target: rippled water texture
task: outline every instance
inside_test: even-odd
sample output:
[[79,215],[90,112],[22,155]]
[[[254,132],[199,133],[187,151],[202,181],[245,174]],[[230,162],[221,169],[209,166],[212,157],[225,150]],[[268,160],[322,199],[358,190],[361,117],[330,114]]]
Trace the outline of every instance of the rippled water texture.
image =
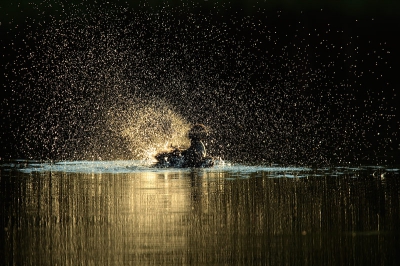
[[0,257],[3,265],[189,265],[227,265],[231,264],[248,265],[398,265],[400,206],[400,169],[384,167],[330,168],[319,169],[272,166],[253,166],[222,164],[210,169],[157,169],[138,161],[89,161],[49,163],[16,161],[1,165],[0,183],[2,235],[3,240]]

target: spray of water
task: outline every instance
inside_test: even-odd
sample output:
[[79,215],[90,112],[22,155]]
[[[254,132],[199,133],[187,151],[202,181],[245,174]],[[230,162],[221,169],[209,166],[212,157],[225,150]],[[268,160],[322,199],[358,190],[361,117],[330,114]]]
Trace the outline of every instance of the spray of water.
[[340,162],[347,159],[373,158],[373,152],[394,150],[398,142],[397,131],[390,128],[400,127],[395,115],[396,109],[384,74],[390,71],[390,44],[371,40],[362,36],[354,35],[339,25],[322,20],[314,28],[307,24],[307,16],[299,12],[294,20],[292,15],[258,9],[248,16],[229,6],[205,9],[192,3],[174,7],[164,6],[153,9],[142,6],[130,7],[124,3],[72,3],[65,1],[43,2],[35,6],[38,15],[29,18],[17,29],[9,47],[15,55],[6,66],[8,97],[3,100],[2,111],[6,114],[4,126],[12,136],[7,149],[13,156],[34,158],[69,159],[125,159],[142,157],[171,145],[186,146],[185,134],[190,124],[201,122],[211,127],[211,135],[206,144],[210,154],[232,160],[289,163],[326,163],[332,158]]
[[[83,5],[67,4],[61,1],[57,3],[62,9],[56,16],[44,14],[40,21],[28,18],[28,25],[37,25],[36,29],[30,30],[25,40],[27,44],[24,52],[19,51],[13,70],[16,75],[13,95],[16,102],[23,102],[12,111],[20,119],[18,129],[12,133],[19,142],[18,149],[23,157],[61,159],[137,159],[146,158],[161,149],[166,149],[169,145],[186,146],[188,141],[185,137],[190,123],[175,111],[173,106],[165,101],[154,83],[157,78],[158,69],[162,62],[155,62],[154,54],[158,48],[146,46],[152,41],[142,36],[147,30],[143,22],[156,14],[136,12],[137,17],[125,17],[127,9],[113,5]],[[171,84],[162,88],[166,92],[177,89]],[[40,12],[50,4],[35,7]]]
[[163,101],[158,101],[143,103],[144,102],[126,104],[125,109],[120,106],[111,107],[107,114],[107,118],[108,126],[114,134],[119,135],[129,144],[127,146],[132,154],[133,158],[140,159],[152,159],[158,152],[168,150],[174,147],[189,147],[189,141],[187,136],[190,126],[183,117],[179,115]]

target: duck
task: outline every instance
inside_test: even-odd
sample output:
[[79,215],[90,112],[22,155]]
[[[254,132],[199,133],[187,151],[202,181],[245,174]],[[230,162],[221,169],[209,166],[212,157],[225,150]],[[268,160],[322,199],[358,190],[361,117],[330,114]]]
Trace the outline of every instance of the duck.
[[203,168],[210,167],[214,166],[214,160],[211,156],[207,156],[206,148],[203,142],[208,136],[208,131],[206,127],[202,124],[196,124],[189,130],[188,134],[191,144],[189,148],[185,150],[183,150],[176,148],[171,151],[167,152],[162,152],[156,155],[155,158],[157,160],[156,167],[163,167],[186,168]]

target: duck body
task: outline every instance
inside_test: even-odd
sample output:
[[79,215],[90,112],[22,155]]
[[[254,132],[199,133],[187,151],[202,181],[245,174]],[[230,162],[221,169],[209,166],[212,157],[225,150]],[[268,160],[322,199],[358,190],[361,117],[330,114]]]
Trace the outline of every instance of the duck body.
[[196,143],[195,145],[191,145],[189,149],[185,150],[175,149],[173,151],[160,153],[155,156],[156,160],[157,160],[156,167],[167,168],[206,168],[214,166],[214,160],[211,156],[206,156],[205,149],[203,144]]
[[214,164],[214,159],[211,157],[206,155],[206,150],[205,146],[202,141],[207,135],[207,131],[205,126],[201,124],[197,124],[190,129],[188,136],[191,142],[191,146],[186,150],[174,149],[173,151],[160,153],[155,156],[157,162],[156,167],[171,167],[184,168],[193,167],[197,168],[212,167]]

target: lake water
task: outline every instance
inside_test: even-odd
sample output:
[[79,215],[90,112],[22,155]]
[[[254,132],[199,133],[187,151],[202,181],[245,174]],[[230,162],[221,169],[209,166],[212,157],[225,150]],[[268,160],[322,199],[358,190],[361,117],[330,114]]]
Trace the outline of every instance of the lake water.
[[216,167],[205,169],[157,169],[145,162],[133,161],[91,161],[44,163],[20,160],[1,164],[0,184],[1,204],[1,228],[2,241],[0,259],[1,265],[357,265],[399,265],[400,237],[400,170],[394,167],[372,166],[353,167],[315,168],[268,166],[251,166],[219,163]]

